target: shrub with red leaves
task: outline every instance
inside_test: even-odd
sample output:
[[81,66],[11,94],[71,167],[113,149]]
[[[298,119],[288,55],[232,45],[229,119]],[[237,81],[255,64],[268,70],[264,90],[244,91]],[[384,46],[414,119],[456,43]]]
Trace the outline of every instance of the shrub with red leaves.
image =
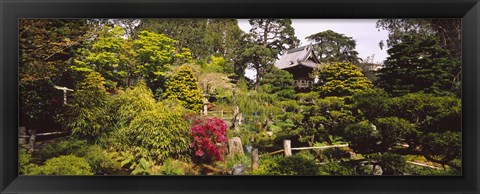
[[193,122],[191,129],[194,140],[191,146],[194,151],[194,161],[198,163],[212,163],[215,161],[223,161],[224,159],[223,155],[226,151],[226,143],[228,140],[226,136],[227,132],[227,127],[226,123],[222,120],[218,118],[196,118]]

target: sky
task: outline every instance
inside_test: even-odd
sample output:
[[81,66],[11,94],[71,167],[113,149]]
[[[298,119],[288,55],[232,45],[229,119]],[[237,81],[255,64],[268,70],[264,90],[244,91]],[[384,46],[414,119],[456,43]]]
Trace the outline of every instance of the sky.
[[[292,19],[292,25],[295,30],[295,34],[300,41],[301,46],[309,44],[305,38],[306,37],[319,32],[330,30],[343,34],[354,39],[357,44],[356,48],[360,58],[365,59],[366,57],[374,55],[373,63],[382,63],[388,56],[385,47],[382,51],[378,45],[378,44],[382,39],[385,43],[388,38],[388,31],[376,28],[377,19]],[[248,33],[251,28],[250,24],[248,23],[248,19],[238,19],[239,28]],[[256,73],[252,70],[247,70],[246,74],[249,78]]]

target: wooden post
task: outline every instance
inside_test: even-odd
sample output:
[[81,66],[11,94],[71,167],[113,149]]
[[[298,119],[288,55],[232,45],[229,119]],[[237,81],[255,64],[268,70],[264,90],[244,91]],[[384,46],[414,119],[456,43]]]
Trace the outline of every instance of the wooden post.
[[26,144],[27,142],[27,140],[26,135],[27,137],[26,131],[26,127],[22,126],[23,127],[19,127],[18,136],[19,136],[18,143],[21,144]]
[[291,141],[286,139],[286,141],[285,139],[283,143],[284,147],[284,151],[285,157],[288,157],[292,155],[291,146]]
[[34,129],[30,129],[32,130],[28,130],[28,131],[30,135],[29,144],[29,148],[28,153],[33,153],[34,149],[36,134],[36,130]]
[[242,125],[242,113],[239,113],[239,117],[238,122],[239,125]]
[[255,147],[252,151],[252,168],[251,166],[252,170],[253,170],[257,169],[259,166],[258,159],[259,161],[258,149],[256,148]]
[[204,110],[203,111],[204,115],[208,115],[208,105],[206,104],[205,103],[203,108]]

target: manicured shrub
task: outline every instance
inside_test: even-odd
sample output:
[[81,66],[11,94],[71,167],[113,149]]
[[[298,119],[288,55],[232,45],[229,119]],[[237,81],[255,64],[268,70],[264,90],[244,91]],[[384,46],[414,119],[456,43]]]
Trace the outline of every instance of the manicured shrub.
[[319,175],[320,171],[319,167],[316,163],[313,156],[306,154],[296,154],[289,157],[279,156],[281,155],[265,157],[261,159],[259,167],[250,174],[257,175]]
[[168,78],[166,85],[166,89],[164,95],[164,99],[175,99],[179,101],[181,105],[188,109],[192,110],[196,112],[200,111],[204,103],[202,91],[198,85],[198,80],[194,75],[191,68],[187,66],[181,66],[172,76]]
[[374,154],[370,155],[370,159],[375,162],[382,167],[383,173],[383,175],[401,175],[404,173],[406,166],[406,160],[403,156],[396,154],[385,152],[386,153],[378,154]]
[[337,162],[330,162],[320,166],[320,174],[323,175],[354,175],[354,171],[351,167],[346,164],[341,163]]
[[154,161],[161,162],[167,158],[172,158],[186,160],[188,159],[189,151],[189,147],[191,143],[191,135],[188,122],[184,118],[182,113],[183,109],[181,106],[173,104],[167,104],[159,101],[151,110],[144,110],[138,113],[128,125],[119,129],[116,134],[118,138],[120,149],[131,152],[137,160],[141,158],[150,159]]
[[226,144],[228,140],[226,136],[227,134],[227,127],[226,123],[222,120],[218,118],[198,118],[193,121],[193,124],[191,130],[193,138],[193,142],[191,146],[194,151],[194,156],[195,162],[200,163],[212,163],[215,161],[223,161],[224,159],[223,155],[225,154],[226,150]]
[[72,155],[65,155],[58,157],[52,158],[46,161],[45,164],[31,169],[28,175],[92,175],[94,174],[87,160],[83,158]]

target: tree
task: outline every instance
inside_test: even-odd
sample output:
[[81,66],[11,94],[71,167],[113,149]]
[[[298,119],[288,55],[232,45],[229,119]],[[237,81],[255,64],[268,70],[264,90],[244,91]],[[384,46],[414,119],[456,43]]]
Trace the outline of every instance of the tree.
[[166,73],[174,62],[174,59],[176,51],[175,44],[175,40],[168,37],[163,34],[159,34],[152,32],[145,31],[141,31],[138,35],[138,39],[135,40],[133,45],[138,55],[138,60],[140,67],[142,77],[146,80],[147,85],[154,91],[161,87],[164,83],[166,78]]
[[245,33],[239,28],[238,23],[236,19],[209,19],[207,26],[207,35],[208,39],[212,41],[213,55],[224,58],[226,63],[222,65],[225,73],[236,73],[237,76],[243,77],[244,70],[242,70],[240,62],[241,58],[239,57],[243,49],[245,42],[243,41],[243,37]]
[[294,99],[295,95],[293,75],[286,71],[273,67],[272,71],[266,74],[263,78],[260,83],[261,86],[263,91],[270,94],[275,94],[277,99],[281,101],[282,100]]
[[317,73],[320,83],[315,89],[321,96],[337,96],[341,97],[346,96],[351,96],[356,93],[371,89],[373,85],[360,71],[357,67],[350,63],[334,63],[336,64],[331,64],[319,69]]
[[[451,72],[454,76],[452,80],[455,84],[456,90],[460,91],[461,73],[461,20],[459,19],[382,19],[377,22],[377,28],[381,28],[389,31],[389,38],[386,45],[390,48],[397,44],[401,43],[404,36],[411,36],[415,39],[423,40],[430,36],[437,37],[439,46],[443,49],[447,50],[449,54],[442,57],[455,61],[449,69],[453,68]],[[456,93],[459,97],[459,92]]]
[[96,141],[112,126],[110,122],[110,116],[107,111],[109,103],[108,95],[104,88],[105,80],[98,72],[91,72],[85,76],[84,80],[78,84],[72,96],[71,104],[69,105],[68,118],[66,124],[66,128],[72,131],[72,134],[79,137],[87,139],[89,141]]
[[270,72],[274,65],[273,65],[276,59],[274,55],[275,50],[274,52],[272,49],[266,48],[263,46],[255,44],[249,44],[242,54],[241,55],[242,61],[249,67],[255,69],[256,73],[255,82],[255,87],[256,89],[259,85],[262,78],[266,73]]
[[294,29],[291,25],[292,23],[290,19],[249,19],[249,22],[252,27],[250,33],[255,43],[259,44],[266,48],[272,49],[275,58],[278,55],[283,53],[283,51],[296,47],[299,43],[299,41],[295,35]]
[[155,101],[152,91],[146,86],[144,82],[138,82],[135,86],[128,88],[125,92],[121,91],[114,99],[112,115],[116,115],[115,125],[113,127],[113,138],[112,145],[124,155],[122,159],[122,164],[129,164],[133,168],[139,164],[141,159],[159,164],[168,158],[173,158],[187,160],[190,155],[189,148],[191,141],[191,134],[189,130],[189,124],[184,116],[187,112],[180,104],[166,100],[158,102]]
[[461,19],[413,19],[409,18],[407,19],[382,19],[377,21],[377,28],[381,28],[389,31],[389,38],[387,42],[387,46],[390,47],[401,42],[401,38],[405,35],[412,35],[418,37],[433,35],[435,35],[442,41],[440,41],[443,48],[448,50],[452,53],[454,58],[459,58],[461,53]]
[[331,30],[324,31],[311,35],[305,38],[310,41],[314,44],[315,53],[319,58],[322,63],[341,62],[349,62],[354,64],[358,64],[362,60],[358,57],[358,53],[355,49],[356,45],[356,41],[352,37],[348,37],[343,34],[337,33]]
[[181,52],[182,48],[190,48],[193,58],[198,59],[204,59],[208,57],[213,53],[212,48],[213,43],[212,42],[207,35],[207,29],[208,19],[184,19],[186,18],[176,19],[169,18],[161,19],[158,18],[154,19],[142,19],[140,24],[137,29],[139,31],[148,31],[164,35],[176,40],[175,44],[175,48],[177,52]]
[[262,77],[272,69],[275,61],[281,53],[287,49],[296,47],[300,41],[295,36],[294,29],[291,25],[291,19],[250,19],[249,22],[252,27],[249,36],[246,37],[248,42],[249,42],[241,55],[242,61],[243,63],[256,70],[255,89],[259,86]]
[[330,96],[331,97],[320,98],[319,94],[315,92],[311,92],[309,93],[305,93],[297,94],[297,99],[299,103],[301,112],[299,111],[302,116],[302,120],[296,124],[301,128],[298,133],[300,142],[307,142],[310,147],[316,142],[326,142],[332,144],[331,138],[328,136],[339,136],[345,127],[355,121],[354,118],[351,114],[349,107],[345,102],[343,98]]
[[395,96],[399,96],[408,93],[421,92],[419,91],[440,95],[444,95],[450,92],[455,93],[459,92],[457,84],[454,80],[456,75],[455,65],[459,62],[448,57],[449,53],[447,50],[441,48],[438,43],[438,39],[432,36],[429,36],[422,39],[412,36],[404,36],[399,44],[393,46],[388,50],[389,56],[385,62],[385,66],[378,71],[378,76],[377,85],[389,93]]
[[91,71],[99,72],[106,80],[110,88],[116,87],[117,86],[126,87],[130,86],[134,78],[138,78],[137,65],[134,60],[136,56],[132,51],[131,45],[127,39],[123,38],[125,35],[125,31],[118,26],[112,27],[105,25],[102,29],[98,31],[98,38],[91,43],[91,48],[80,49],[81,55],[75,59],[75,64],[70,67],[73,71],[81,73],[84,72],[93,72]]
[[77,49],[83,46],[86,41],[92,37],[90,31],[91,25],[85,20],[57,19],[21,19],[19,22],[19,65],[19,120],[21,126],[33,127],[39,130],[50,130],[61,127],[60,121],[65,110],[63,105],[62,92],[58,90],[54,89],[54,85],[66,86],[72,88],[73,84],[62,79],[67,73],[67,70],[72,58],[75,54]]
[[166,99],[175,99],[179,101],[185,108],[192,110],[196,112],[200,111],[204,103],[203,100],[203,96],[199,86],[198,87],[198,82],[192,71],[192,69],[186,66],[182,66],[172,75],[168,79],[165,92],[162,96]]

